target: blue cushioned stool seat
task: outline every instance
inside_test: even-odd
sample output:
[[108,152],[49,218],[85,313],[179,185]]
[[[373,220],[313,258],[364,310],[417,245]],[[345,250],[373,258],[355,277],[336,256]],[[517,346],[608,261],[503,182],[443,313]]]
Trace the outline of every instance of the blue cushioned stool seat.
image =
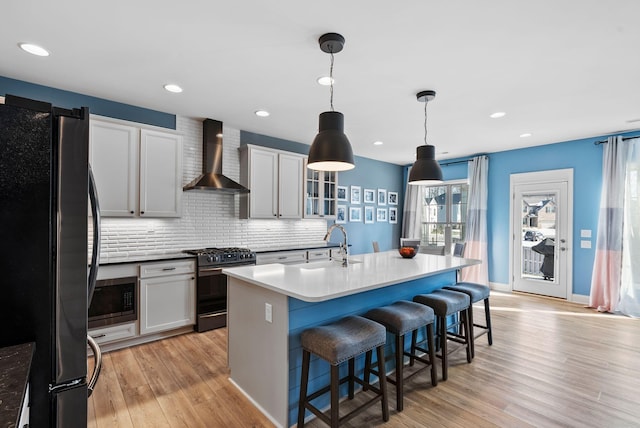
[[[340,423],[349,419],[357,413],[380,400],[384,422],[388,421],[389,417],[388,403],[386,391],[386,378],[381,376],[379,387],[369,384],[355,376],[355,357],[363,353],[370,357],[372,350],[376,349],[380,372],[384,370],[384,346],[386,342],[386,332],[385,327],[371,320],[358,316],[348,316],[331,324],[309,328],[301,333],[301,343],[303,350],[302,370],[298,411],[298,427],[304,427],[305,410],[309,410],[323,421],[333,427],[337,427]],[[339,417],[339,385],[348,381],[348,388],[349,399],[354,398],[354,382],[362,385],[364,389],[373,391],[376,395],[343,417]],[[330,364],[330,384],[307,396],[307,389],[311,352]],[[328,416],[315,407],[310,401],[330,391],[330,411]],[[348,360],[349,368],[349,374],[340,380],[339,376],[339,364]]]
[[335,323],[311,328],[301,332],[301,343],[303,348],[325,360],[333,366],[386,343],[386,335],[384,327],[365,318],[357,316],[348,316]]
[[[410,365],[413,366],[415,359],[425,364],[424,368],[431,367],[431,382],[433,386],[437,386],[437,377],[435,359],[433,325],[435,318],[433,310],[429,307],[421,304],[407,301],[398,301],[390,305],[373,309],[367,312],[363,316],[383,325],[388,332],[395,335],[395,377],[387,376],[387,381],[396,386],[396,410],[403,411],[403,389],[405,377],[403,373],[404,369],[404,356],[410,356]],[[425,327],[428,349],[421,349],[413,345],[410,352],[405,351],[405,334],[412,332],[412,344],[415,342],[419,329]],[[367,359],[365,365],[365,382],[368,382],[370,373],[380,376],[379,372],[371,367],[371,354],[367,354]],[[427,352],[429,356],[428,360],[417,354],[416,350]],[[412,373],[409,377],[421,372],[421,369]]]
[[490,289],[488,286],[481,284],[466,282],[459,282],[454,285],[444,287],[447,289],[467,294],[470,298],[471,304],[481,301],[484,301],[485,316],[485,325],[478,324],[474,322],[473,306],[470,307],[469,312],[469,322],[473,331],[475,327],[481,328],[480,333],[472,335],[472,356],[475,356],[475,339],[483,334],[487,334],[488,341],[489,345],[492,345],[492,335],[490,311],[489,299],[490,295]]
[[[440,289],[428,294],[422,294],[414,297],[412,301],[431,307],[434,311],[437,322],[437,334],[436,345],[439,345],[441,351],[439,357],[442,361],[442,379],[447,381],[448,373],[448,362],[447,355],[450,353],[446,342],[451,341],[463,344],[467,354],[467,360],[470,364],[472,358],[471,347],[472,336],[469,321],[470,297],[466,294],[450,290]],[[447,326],[447,317],[458,314],[458,320],[451,326]],[[456,327],[460,327],[460,332],[451,332],[450,330]]]

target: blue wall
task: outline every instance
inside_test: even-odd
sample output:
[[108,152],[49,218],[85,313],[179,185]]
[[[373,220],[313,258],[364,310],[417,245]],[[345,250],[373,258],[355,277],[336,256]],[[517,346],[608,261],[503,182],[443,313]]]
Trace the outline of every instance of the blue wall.
[[[362,222],[348,222],[343,225],[347,231],[350,245],[350,254],[359,254],[373,252],[372,241],[378,241],[381,252],[399,247],[404,199],[405,167],[357,156],[355,158],[356,167],[350,171],[340,172],[338,178],[339,185],[348,187],[352,185],[360,186],[363,193],[365,188],[377,190],[379,188],[398,193],[398,223],[392,224],[385,222],[369,224]],[[252,144],[304,154],[308,154],[309,146],[304,144],[248,132],[241,130],[241,144]],[[376,208],[383,208],[388,209],[391,205],[381,206],[368,203]],[[349,201],[340,203],[347,206],[347,212],[350,205]],[[362,203],[354,207],[362,207],[363,215],[365,204]]]
[[90,113],[99,115],[172,129],[176,129],[176,120],[175,115],[93,97],[8,78],[0,76],[0,95],[9,94],[50,103],[58,107],[69,108],[89,107]]
[[[596,146],[593,142],[607,140],[604,136],[590,138],[489,154],[489,187],[487,221],[488,226],[489,280],[496,283],[509,284],[509,264],[510,174],[572,168],[574,173],[573,242],[573,294],[589,295],[594,258],[602,176],[602,145]],[[463,163],[442,167],[445,180],[453,180],[467,177],[467,164]],[[580,233],[581,229],[590,229],[592,233],[592,249],[580,249]],[[621,135],[630,136],[640,134],[636,132]]]

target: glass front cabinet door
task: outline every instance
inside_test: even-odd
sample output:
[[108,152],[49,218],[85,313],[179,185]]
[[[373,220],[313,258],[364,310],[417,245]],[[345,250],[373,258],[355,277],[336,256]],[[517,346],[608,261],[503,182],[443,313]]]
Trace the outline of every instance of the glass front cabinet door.
[[306,167],[306,160],[305,163],[305,197],[304,218],[335,218],[336,212],[336,197],[338,174],[337,172],[316,171]]

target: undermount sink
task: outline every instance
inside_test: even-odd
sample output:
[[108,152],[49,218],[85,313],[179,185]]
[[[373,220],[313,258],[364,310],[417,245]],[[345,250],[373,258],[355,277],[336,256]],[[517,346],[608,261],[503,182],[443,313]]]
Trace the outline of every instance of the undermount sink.
[[[302,270],[309,270],[327,268],[342,268],[342,260],[324,260],[322,261],[308,262],[289,265],[289,266],[301,269]],[[349,265],[362,263],[361,261],[348,259]]]

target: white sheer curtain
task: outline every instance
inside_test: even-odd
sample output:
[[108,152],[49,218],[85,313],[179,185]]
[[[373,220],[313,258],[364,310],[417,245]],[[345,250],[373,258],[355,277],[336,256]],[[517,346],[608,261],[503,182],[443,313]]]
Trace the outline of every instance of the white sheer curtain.
[[640,317],[640,152],[640,138],[629,140],[629,154],[626,164],[624,203],[624,219],[622,243],[622,269],[618,310],[622,313],[634,317]]
[[482,260],[481,264],[468,267],[462,270],[461,280],[465,282],[471,282],[489,285],[488,274],[487,228],[488,173],[489,159],[487,156],[476,156],[468,164],[469,192],[466,225],[466,235],[465,239],[466,243],[464,257],[474,259]]
[[620,137],[609,137],[607,143],[603,149],[603,180],[602,184],[596,246],[591,285],[589,306],[603,312],[616,312],[618,304],[620,292],[622,265],[622,250],[624,215],[624,197],[626,164],[630,145]]
[[423,186],[407,184],[405,194],[403,219],[402,224],[402,237],[409,239],[421,239],[421,229],[422,199]]

